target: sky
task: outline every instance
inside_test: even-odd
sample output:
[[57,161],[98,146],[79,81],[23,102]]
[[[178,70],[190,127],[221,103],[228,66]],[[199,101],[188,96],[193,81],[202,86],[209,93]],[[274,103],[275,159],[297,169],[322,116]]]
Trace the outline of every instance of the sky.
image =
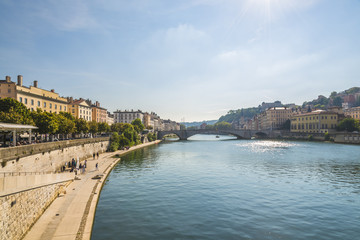
[[38,80],[40,89],[53,89],[62,96],[89,99],[99,102],[110,111],[131,109],[157,113],[161,118],[179,121],[197,121],[217,119],[231,109],[255,107],[264,102],[279,101],[298,104],[314,99],[321,94],[327,96],[333,91],[341,91],[360,84],[360,0],[120,0],[0,0],[0,80],[10,75],[15,82],[17,75],[23,75],[25,87]]

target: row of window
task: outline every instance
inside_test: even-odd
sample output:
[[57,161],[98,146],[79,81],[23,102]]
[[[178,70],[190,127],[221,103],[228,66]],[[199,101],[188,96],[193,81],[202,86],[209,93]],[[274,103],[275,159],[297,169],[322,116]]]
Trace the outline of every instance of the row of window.
[[[311,123],[307,124],[309,123],[304,124],[305,123],[301,124],[293,124],[291,125],[291,129],[297,130],[296,129],[300,130],[309,129],[319,129],[319,128],[320,124]],[[328,129],[328,124],[321,124],[321,128],[320,129]],[[330,129],[334,129],[336,128],[336,124],[329,124],[330,128]]]
[[[301,117],[295,118],[295,120],[300,121],[300,120],[304,121],[304,119],[307,120],[313,120],[317,119],[318,121],[319,117],[320,116],[316,116],[311,117],[305,117],[299,118]],[[330,116],[329,119],[336,120],[337,117],[335,116]],[[321,116],[321,119],[328,119],[328,116]]]
[[[23,99],[21,96],[19,99],[19,102],[23,103],[27,105],[28,103],[28,99],[26,98]],[[30,99],[30,105],[33,106],[35,105],[35,103],[34,99]],[[62,110],[62,105],[59,105],[59,110],[61,111],[63,111],[61,110],[66,111],[66,107],[65,105],[63,109]],[[41,102],[39,101],[37,101],[37,106],[40,107],[41,107]],[[43,102],[43,107],[46,108],[47,104],[47,102]],[[52,109],[53,105],[52,103],[49,103],[49,108]],[[57,110],[58,106],[57,104],[54,104],[54,109]]]

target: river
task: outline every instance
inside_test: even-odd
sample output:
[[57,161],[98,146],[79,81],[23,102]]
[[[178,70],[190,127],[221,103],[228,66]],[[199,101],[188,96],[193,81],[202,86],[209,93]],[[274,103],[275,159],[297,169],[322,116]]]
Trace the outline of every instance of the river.
[[92,239],[217,239],[359,239],[360,233],[360,146],[313,142],[257,140],[235,140],[225,136],[218,138],[211,135],[196,135],[189,141],[170,141],[132,152],[122,158],[121,162],[111,172],[101,193],[96,212],[92,235]]

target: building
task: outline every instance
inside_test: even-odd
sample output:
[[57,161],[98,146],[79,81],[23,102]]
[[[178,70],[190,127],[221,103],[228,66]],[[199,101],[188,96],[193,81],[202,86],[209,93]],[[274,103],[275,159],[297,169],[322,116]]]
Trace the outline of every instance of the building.
[[92,114],[92,120],[98,122],[106,122],[107,116],[107,109],[100,107],[100,104],[97,100],[94,105],[90,100],[86,100],[87,104],[91,106]]
[[76,118],[80,118],[85,120],[88,121],[92,121],[92,110],[91,105],[88,104],[85,100],[81,98],[77,100],[73,100],[72,98],[69,98],[68,112],[73,116]]
[[355,119],[360,120],[360,107],[352,107],[354,108],[350,108],[346,110],[345,111],[345,115],[348,116],[349,116]]
[[285,107],[274,107],[268,109],[260,114],[258,118],[259,122],[259,128],[262,130],[271,130],[280,129],[286,121],[290,119],[292,115],[292,110]]
[[18,75],[17,80],[17,84],[11,81],[11,77],[7,75],[5,80],[0,80],[0,98],[6,98],[8,97],[16,100],[22,103],[29,109],[34,112],[38,108],[46,112],[57,113],[64,111],[64,112],[68,111],[68,103],[66,98],[60,97],[58,93],[56,93],[54,89],[50,90],[50,91],[38,88],[38,81],[34,81],[32,86],[27,87],[23,85],[23,77],[20,75]]
[[114,112],[114,119],[115,123],[130,123],[134,120],[138,118],[142,121],[143,125],[144,123],[144,113],[141,111],[140,110],[134,111],[133,110],[129,111],[125,110],[125,111],[118,110]]
[[109,126],[110,125],[114,124],[114,114],[112,114],[109,112],[107,112],[106,122]]
[[163,120],[164,128],[163,130],[165,131],[180,130],[180,124],[174,121],[168,120]]
[[316,110],[316,111],[294,115],[291,119],[291,132],[295,132],[318,133],[323,133],[335,131],[337,125],[342,115],[338,113],[330,111],[320,110]]

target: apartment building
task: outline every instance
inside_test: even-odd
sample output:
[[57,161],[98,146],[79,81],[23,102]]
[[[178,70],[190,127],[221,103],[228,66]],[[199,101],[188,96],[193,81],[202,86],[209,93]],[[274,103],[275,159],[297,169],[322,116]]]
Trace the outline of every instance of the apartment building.
[[89,105],[86,101],[86,100],[81,98],[77,100],[73,100],[71,97],[69,100],[68,111],[70,114],[76,118],[80,118],[85,120],[88,121],[92,121],[92,110],[91,105]]
[[142,121],[143,125],[144,123],[144,114],[142,111],[138,110],[136,111],[132,110],[130,111],[126,110],[124,111],[118,110],[114,112],[114,119],[115,123],[130,123],[134,120],[138,118]]
[[34,81],[32,86],[27,87],[23,85],[23,76],[18,75],[17,79],[17,83],[11,81],[11,77],[7,75],[5,80],[0,80],[0,98],[6,98],[8,97],[16,100],[24,104],[29,110],[34,111],[38,108],[46,112],[57,113],[64,111],[64,112],[68,111],[68,106],[67,99],[62,97],[52,89],[50,91],[42,89],[38,87],[38,81]]
[[284,107],[274,107],[268,109],[260,114],[258,118],[259,125],[259,129],[264,130],[271,130],[280,129],[286,121],[290,119],[292,115],[292,110],[288,108]]
[[323,133],[335,131],[340,117],[341,119],[341,114],[335,112],[322,110],[317,110],[307,113],[303,113],[292,116],[291,121],[291,127],[290,131],[293,132],[319,133]]

